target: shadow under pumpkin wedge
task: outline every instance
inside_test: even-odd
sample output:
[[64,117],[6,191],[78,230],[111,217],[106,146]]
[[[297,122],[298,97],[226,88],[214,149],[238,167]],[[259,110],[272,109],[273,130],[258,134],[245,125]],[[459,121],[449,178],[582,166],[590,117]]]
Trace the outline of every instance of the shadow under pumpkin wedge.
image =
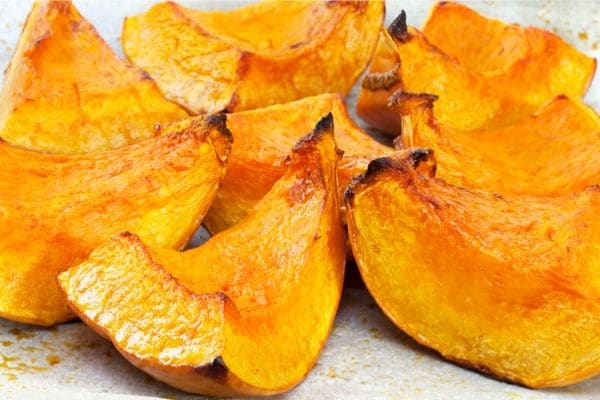
[[68,308],[57,282],[57,273],[85,260],[93,248],[125,229],[135,232],[150,244],[167,248],[182,248],[197,229],[213,198],[224,175],[226,160],[229,154],[231,136],[225,125],[225,116],[208,116],[191,120],[184,126],[161,137],[147,139],[138,143],[116,149],[79,155],[54,155],[21,149],[0,141],[0,258],[0,317],[22,322],[48,326],[75,318]]
[[568,385],[598,374],[600,369],[600,274],[597,267],[600,262],[600,187],[592,186],[578,193],[549,198],[522,196],[503,197],[484,191],[459,188],[433,177],[435,167],[430,150],[415,147],[398,155],[373,161],[366,172],[352,182],[346,194],[348,228],[354,255],[365,283],[378,304],[394,323],[420,343],[437,351],[445,358],[501,379],[536,388]]
[[132,234],[123,233],[95,250],[87,261],[62,273],[59,279],[71,307],[92,328],[109,339],[129,361],[157,379],[189,392],[218,396],[265,395],[286,391],[301,381],[313,366],[330,332],[342,291],[345,256],[345,234],[339,216],[335,167],[339,156],[333,140],[332,116],[328,116],[319,123],[313,132],[300,140],[291,153],[285,173],[265,196],[240,223],[214,236],[201,246],[183,253],[151,247]]
[[143,71],[118,57],[87,20],[82,17],[70,1],[36,1],[33,6],[24,26],[18,45],[6,73],[4,84],[0,98],[0,137],[13,144],[31,149],[65,154],[82,153],[119,147],[159,134],[160,125],[187,117],[187,113],[181,108],[163,97],[154,81]]

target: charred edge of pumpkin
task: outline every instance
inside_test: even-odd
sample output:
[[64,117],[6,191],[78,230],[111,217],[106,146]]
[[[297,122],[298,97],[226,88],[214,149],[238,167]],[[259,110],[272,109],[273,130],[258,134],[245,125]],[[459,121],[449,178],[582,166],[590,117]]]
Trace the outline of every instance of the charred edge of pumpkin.
[[[302,153],[313,147],[317,143],[321,142],[326,135],[330,135],[333,136],[334,125],[333,114],[330,112],[320,119],[315,126],[315,128],[309,133],[301,138],[294,146],[292,150],[293,153]],[[340,151],[336,146],[336,153],[341,156]]]
[[363,78],[362,84],[362,88],[372,91],[381,90],[388,90],[395,85],[401,81],[400,77],[397,71],[399,69],[399,65],[397,63],[393,68],[389,70],[384,72],[380,72],[370,73]]
[[412,148],[406,151],[405,155],[400,158],[396,157],[386,157],[378,158],[370,162],[365,172],[353,178],[347,187],[344,194],[347,204],[351,203],[355,195],[363,188],[376,181],[378,176],[389,171],[404,173],[410,170],[416,170],[419,165],[423,162],[431,160],[434,152],[431,148]]
[[227,115],[222,113],[210,115],[204,118],[205,123],[210,127],[218,131],[228,142],[233,143],[234,138],[232,132],[228,129],[227,122]]
[[401,89],[392,94],[388,99],[388,107],[399,111],[402,113],[406,111],[406,108],[403,107],[408,104],[415,103],[426,108],[433,109],[433,103],[439,99],[438,95],[427,93],[417,93],[407,92]]
[[229,370],[224,361],[221,355],[219,355],[211,362],[207,364],[193,368],[193,371],[198,374],[207,378],[221,383],[225,383],[227,381],[227,377],[229,373]]
[[[152,254],[150,249],[137,234],[127,231],[123,231],[115,236],[116,240],[124,240],[139,247],[151,268],[158,273],[164,278],[174,282],[180,290],[188,296],[193,301],[206,301],[206,297],[214,298],[218,300],[224,307],[226,303],[230,302],[234,304],[230,298],[224,292],[215,292],[210,294],[200,293],[193,291],[184,285],[161,264],[156,261]],[[193,370],[215,380],[225,380],[229,371],[220,355],[211,362],[200,366],[191,366]],[[159,362],[158,365],[165,365]],[[117,348],[117,343],[113,343]]]
[[406,13],[403,9],[400,14],[396,18],[390,25],[388,29],[389,34],[395,39],[403,43],[407,41],[409,37],[408,29],[406,19]]

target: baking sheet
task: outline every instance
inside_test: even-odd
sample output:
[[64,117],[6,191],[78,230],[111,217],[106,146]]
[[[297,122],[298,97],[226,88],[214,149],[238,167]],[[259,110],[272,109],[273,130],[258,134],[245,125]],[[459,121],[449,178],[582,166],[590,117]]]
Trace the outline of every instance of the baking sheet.
[[[433,352],[423,348],[393,326],[379,310],[365,289],[346,289],[332,334],[317,364],[305,381],[279,399],[345,398],[452,399],[600,399],[600,377],[566,388],[535,391],[497,381],[444,361]],[[0,319],[0,399],[130,399],[144,397],[187,399],[196,398],[157,382],[128,364],[111,345],[80,323],[69,323],[50,329],[41,329]],[[484,14],[517,23],[535,25],[554,31],[581,50],[597,58],[600,54],[600,1],[465,1]],[[110,45],[121,54],[119,39],[123,16],[144,12],[153,1],[74,1],[82,14],[93,23]],[[31,1],[0,1],[0,67],[5,68],[12,54]],[[421,26],[431,6],[429,1],[387,1],[386,25],[403,9],[407,10],[410,25]],[[204,9],[227,9],[249,2],[187,2],[181,4]],[[585,100],[598,110],[600,106],[600,78],[596,78]],[[352,115],[356,89],[348,99]]]

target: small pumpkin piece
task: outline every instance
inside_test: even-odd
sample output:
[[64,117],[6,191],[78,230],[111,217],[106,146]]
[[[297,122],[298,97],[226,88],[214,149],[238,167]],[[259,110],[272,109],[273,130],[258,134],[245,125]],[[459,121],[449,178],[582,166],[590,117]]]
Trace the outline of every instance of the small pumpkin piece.
[[224,175],[226,159],[229,153],[230,135],[225,126],[225,116],[190,119],[187,125],[162,137],[148,139],[122,148],[82,155],[53,155],[25,150],[0,142],[0,220],[0,317],[33,324],[48,326],[75,318],[67,306],[56,279],[59,272],[86,259],[93,248],[124,229],[135,231],[150,245],[180,249],[192,236],[209,206]]
[[384,2],[377,1],[264,1],[226,12],[208,12],[192,10],[171,2],[154,5],[147,13],[125,19],[122,38],[123,48],[129,59],[146,70],[156,80],[164,94],[193,113],[249,110],[328,92],[347,94],[366,67],[374,51],[384,14]]
[[342,290],[345,255],[345,235],[339,218],[335,165],[339,157],[333,142],[333,119],[329,116],[320,122],[314,131],[295,146],[283,176],[245,219],[235,226],[215,236],[198,248],[181,253],[170,250],[153,249],[131,234],[124,233],[94,251],[87,261],[62,273],[59,280],[71,307],[92,328],[109,339],[129,361],[157,379],[189,392],[217,396],[267,395],[286,391],[301,381],[315,362],[331,329]]
[[[406,16],[403,12],[387,30],[382,31],[375,55],[358,97],[357,112],[360,117],[376,128],[395,136],[400,134],[401,126],[398,115],[388,108],[389,97],[398,90],[413,93],[428,93],[440,96],[436,108],[436,117],[439,122],[449,127],[465,130],[500,127],[514,123],[533,114],[555,97],[565,94],[574,99],[580,99],[585,93],[595,71],[595,60],[584,55],[554,35],[539,29],[505,25],[493,20],[485,20],[499,32],[507,29],[511,34],[496,33],[497,39],[492,47],[476,48],[474,41],[480,39],[486,33],[473,31],[466,42],[472,43],[461,48],[461,56],[456,58],[444,52],[442,37],[434,45],[425,35],[415,28],[406,26]],[[462,28],[469,23],[452,25],[452,19],[443,19],[445,26],[445,34],[454,36],[450,41],[456,44],[451,49],[454,55],[463,40]],[[379,77],[386,77],[392,74],[397,75],[398,81],[383,86],[372,84]],[[513,42],[518,42],[524,51],[512,47]],[[489,29],[476,23],[471,29]],[[473,60],[478,60],[484,64],[475,68]],[[444,9],[447,5],[437,7]]]
[[600,140],[600,117],[593,109],[578,101],[562,96],[558,97],[535,114],[511,125],[493,129],[461,130],[448,127],[437,121],[434,112],[435,96],[398,92],[391,96],[390,104],[403,118],[403,133],[400,139],[403,147],[429,147],[434,150],[437,163],[437,175],[448,183],[462,187],[479,188],[500,193],[513,193],[543,196],[551,196],[579,192],[590,186],[600,184]]
[[9,142],[26,148],[64,154],[81,153],[120,147],[155,135],[161,124],[185,118],[188,114],[175,104],[164,99],[155,83],[145,72],[120,59],[99,35],[91,24],[82,17],[70,1],[36,1],[33,6],[25,25],[15,53],[7,70],[3,89],[0,95],[0,137]]
[[393,153],[393,149],[377,142],[356,126],[347,113],[343,98],[337,94],[323,94],[284,104],[271,106],[255,110],[228,114],[228,126],[233,135],[234,139],[225,177],[214,201],[203,223],[212,233],[217,233],[241,221],[261,198],[268,192],[276,181],[284,174],[286,161],[289,150],[301,137],[304,133],[309,132],[320,118],[330,112],[333,117],[336,142],[344,154],[338,165],[339,196],[341,196],[351,178],[363,172],[372,159]]
[[549,198],[518,196],[503,197],[484,191],[459,188],[433,177],[435,169],[430,150],[415,148],[396,156],[373,161],[365,174],[359,177],[349,186],[346,196],[348,227],[354,255],[366,285],[378,304],[394,323],[420,343],[439,352],[447,359],[505,380],[533,387],[565,386],[600,373],[600,278],[597,266],[600,262],[600,220],[600,187],[593,186],[579,193]]

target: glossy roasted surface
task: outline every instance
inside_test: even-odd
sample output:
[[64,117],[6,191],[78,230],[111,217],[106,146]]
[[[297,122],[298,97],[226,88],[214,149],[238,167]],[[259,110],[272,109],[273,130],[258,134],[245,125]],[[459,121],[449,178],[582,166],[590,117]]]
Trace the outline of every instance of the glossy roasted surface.
[[294,1],[265,1],[224,12],[208,12],[189,9],[172,2],[157,4],[144,14],[126,19],[122,39],[123,47],[129,59],[146,70],[156,81],[167,98],[180,104],[193,113],[249,110],[327,92],[347,94],[367,65],[375,47],[379,30],[384,17],[384,3],[380,1],[334,1],[330,2]]
[[157,379],[190,392],[219,396],[228,395],[264,395],[288,390],[304,378],[315,362],[331,329],[342,290],[345,255],[345,234],[339,217],[335,165],[339,157],[333,141],[333,120],[331,116],[323,119],[312,134],[306,136],[294,147],[285,173],[245,219],[233,227],[215,236],[198,248],[181,253],[147,246],[134,235],[125,232],[94,251],[87,261],[61,274],[60,281],[72,308],[94,329],[110,339],[128,360]]
[[446,358],[502,379],[533,387],[561,386],[580,381],[600,372],[600,278],[597,268],[600,258],[600,227],[598,217],[600,210],[600,189],[596,185],[580,192],[553,198],[541,198],[526,196],[500,196],[481,190],[468,190],[453,186],[433,177],[434,166],[430,151],[416,148],[402,155],[373,161],[367,173],[352,184],[346,195],[349,233],[356,260],[366,285],[380,306],[396,325],[421,343],[438,351]]
[[146,73],[118,57],[88,21],[84,19],[69,1],[41,1],[34,4],[26,22],[15,53],[6,72],[3,89],[0,95],[0,137],[13,144],[35,150],[73,154],[120,147],[158,134],[161,124],[185,118],[187,114],[183,109],[163,98],[157,86]]
[[[426,93],[440,96],[436,108],[436,118],[440,123],[453,128],[467,130],[498,127],[514,123],[530,115],[559,95],[565,95],[578,101],[585,93],[594,75],[596,62],[551,33],[537,28],[524,28],[517,25],[509,25],[480,16],[465,6],[440,3],[434,11],[423,33],[412,27],[407,28],[401,14],[388,30],[382,32],[369,72],[376,75],[365,82],[358,97],[357,112],[360,117],[373,126],[392,135],[400,134],[400,124],[396,115],[387,107],[390,95],[399,90],[414,93]],[[373,80],[381,82],[381,74],[396,75],[396,80],[388,80],[386,85],[374,85]],[[442,18],[439,14],[452,14]]]
[[170,248],[182,248],[193,234],[207,210],[223,177],[230,140],[223,117],[207,117],[191,120],[179,129],[159,138],[152,138],[118,149],[81,155],[51,155],[22,149],[0,142],[0,254],[0,316],[13,320],[42,325],[50,325],[72,319],[74,315],[68,309],[56,280],[57,273],[86,259],[93,248],[124,229],[135,232],[153,245]]

